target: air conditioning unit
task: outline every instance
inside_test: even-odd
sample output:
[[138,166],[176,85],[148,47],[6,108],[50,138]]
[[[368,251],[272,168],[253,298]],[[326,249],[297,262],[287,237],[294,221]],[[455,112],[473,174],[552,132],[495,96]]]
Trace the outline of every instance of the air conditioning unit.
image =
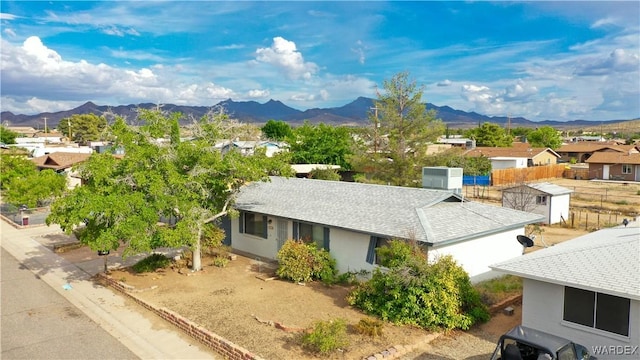
[[461,193],[463,181],[463,168],[437,167],[423,167],[422,174],[422,182],[423,188],[446,190],[453,190]]

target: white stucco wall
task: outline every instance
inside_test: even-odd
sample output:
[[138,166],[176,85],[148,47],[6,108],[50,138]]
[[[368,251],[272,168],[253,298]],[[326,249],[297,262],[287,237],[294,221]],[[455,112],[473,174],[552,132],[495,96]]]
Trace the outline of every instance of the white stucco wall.
[[[629,337],[622,336],[568,322],[563,320],[564,286],[524,278],[523,288],[522,325],[530,327],[569,339],[586,347],[591,352],[594,346],[623,346],[640,346],[640,301],[631,300],[630,319],[630,330]],[[621,356],[609,357],[601,355],[595,355],[600,359],[612,358],[619,359],[638,359],[640,355],[640,349],[634,356]]]
[[492,165],[492,169],[499,169],[520,168],[527,168],[527,158],[513,158],[495,157],[490,159]]
[[[437,256],[450,255],[468,272],[472,282],[476,282],[503,275],[491,270],[488,266],[523,254],[522,247],[516,240],[516,236],[524,233],[524,228],[508,231],[498,234],[454,244],[429,249],[429,259],[433,261]],[[376,266],[366,262],[366,258],[370,239],[370,235],[337,228],[330,228],[330,255],[335,259],[339,273],[364,270],[371,271]],[[239,233],[239,218],[231,220],[232,240],[232,248],[269,259],[275,259],[277,254],[277,217],[268,217],[272,222],[268,227],[268,235],[267,239],[244,233]],[[292,221],[288,221],[288,235],[292,235]]]
[[473,283],[500,276],[504,274],[490,270],[489,265],[497,263],[522,255],[522,246],[516,241],[516,236],[525,233],[524,227],[505,232],[442,247],[435,247],[429,250],[429,259],[432,260],[437,256],[452,255],[456,260],[468,273]]
[[[276,225],[276,218],[267,217],[273,221],[268,226],[268,234],[267,239],[249,234],[239,232],[239,218],[235,218],[231,220],[231,224],[232,242],[231,247],[238,250],[251,254],[270,259],[276,259],[277,252]],[[291,234],[291,229],[289,229],[289,234]],[[290,222],[287,226],[291,227]]]
[[565,194],[561,195],[550,196],[549,201],[550,199],[550,212],[549,216],[550,220],[550,224],[553,224],[561,222],[563,217],[566,222],[569,218],[570,194]]

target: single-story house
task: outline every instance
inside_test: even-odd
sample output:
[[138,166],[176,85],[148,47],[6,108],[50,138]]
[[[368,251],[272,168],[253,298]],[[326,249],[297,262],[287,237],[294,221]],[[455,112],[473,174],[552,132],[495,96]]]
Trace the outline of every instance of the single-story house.
[[417,241],[425,246],[430,258],[450,254],[464,267],[474,282],[495,276],[487,266],[522,254],[522,248],[516,240],[517,235],[523,234],[525,225],[542,221],[543,216],[466,200],[452,191],[294,178],[271,177],[270,181],[252,183],[242,188],[234,205],[241,215],[227,223],[227,242],[232,248],[254,255],[274,260],[280,247],[289,239],[313,241],[330,252],[340,272],[371,270],[377,266],[375,249],[393,238]]
[[[493,265],[492,270],[523,277],[522,325],[570,339],[585,346],[593,352],[594,347],[599,347],[601,353],[595,355],[603,358],[638,359],[640,338],[640,218],[625,227],[606,228],[571,240]],[[634,353],[621,350],[636,348]]]
[[464,156],[475,157],[483,156],[490,159],[492,163],[492,168],[498,169],[505,168],[503,163],[505,159],[510,159],[510,162],[514,164],[514,167],[519,166],[518,159],[526,158],[526,163],[525,167],[556,164],[561,155],[549,148],[533,148],[527,143],[514,143],[512,147],[476,147],[465,152]]
[[296,177],[302,177],[307,178],[313,170],[339,170],[341,167],[338,165],[316,164],[292,164],[291,167],[295,173]]
[[49,154],[40,156],[32,159],[32,160],[40,170],[49,169],[53,170],[58,173],[65,174],[67,177],[67,183],[69,188],[71,189],[81,184],[81,179],[77,176],[71,170],[74,165],[86,161],[92,154],[82,153],[54,152]]
[[591,179],[617,180],[626,181],[640,181],[640,153],[631,151],[627,152],[596,152],[586,161],[589,167],[589,175]]
[[554,224],[568,219],[570,202],[570,195],[573,190],[554,184],[545,182],[539,183],[522,184],[502,190],[502,206],[523,211],[539,214],[545,216],[544,224]]
[[611,152],[615,153],[633,151],[637,151],[633,145],[619,145],[615,143],[605,143],[583,142],[579,142],[577,143],[572,143],[564,144],[555,151],[560,155],[562,161],[569,162],[585,163],[593,154],[601,152]]

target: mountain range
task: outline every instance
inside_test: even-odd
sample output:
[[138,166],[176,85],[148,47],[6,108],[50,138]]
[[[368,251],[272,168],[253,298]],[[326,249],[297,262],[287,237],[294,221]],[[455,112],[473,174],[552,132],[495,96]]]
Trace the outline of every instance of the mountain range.
[[[293,126],[301,124],[305,121],[337,125],[360,126],[368,124],[368,116],[373,110],[375,100],[371,98],[359,97],[357,99],[341,107],[327,108],[314,108],[303,111],[292,108],[279,101],[272,99],[265,103],[260,103],[253,101],[234,101],[230,99],[223,101],[215,105],[223,107],[230,116],[243,122],[262,124],[271,119],[284,121]],[[505,117],[491,117],[473,112],[467,112],[454,109],[448,106],[438,106],[427,103],[427,109],[434,109],[441,120],[451,128],[469,128],[485,122],[492,122],[504,126],[519,127],[537,127],[547,125],[560,129],[568,129],[622,122],[627,120],[590,121],[586,120],[558,121],[553,120],[533,121],[520,117],[511,118]],[[76,114],[88,114],[93,113],[99,115],[108,111],[132,120],[136,117],[136,110],[140,108],[149,109],[158,108],[157,104],[147,103],[113,106],[103,106],[88,102],[78,107],[70,110],[57,112],[49,112],[33,115],[17,115],[7,111],[0,112],[0,121],[3,125],[20,126],[44,127],[45,117],[48,127],[55,127],[61,120]],[[201,106],[187,106],[168,104],[164,104],[160,107],[167,112],[178,112],[198,118],[207,113],[213,107]]]

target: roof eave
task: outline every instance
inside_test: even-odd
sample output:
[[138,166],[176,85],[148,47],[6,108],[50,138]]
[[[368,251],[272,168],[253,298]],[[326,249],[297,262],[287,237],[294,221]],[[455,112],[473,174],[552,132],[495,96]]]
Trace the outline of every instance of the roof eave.
[[529,221],[517,223],[497,228],[464,236],[437,242],[433,242],[433,247],[439,247],[449,245],[474,239],[503,232],[507,230],[511,230],[526,226],[533,223],[537,223],[545,220],[545,217],[540,217],[534,221]]
[[529,279],[553,284],[563,286],[577,287],[579,288],[596,292],[604,293],[630,299],[640,301],[640,293],[637,294],[633,294],[604,289],[582,284],[572,283],[571,282],[552,279],[547,278],[533,274],[502,268],[498,265],[492,265],[488,267],[493,270],[520,277]]

